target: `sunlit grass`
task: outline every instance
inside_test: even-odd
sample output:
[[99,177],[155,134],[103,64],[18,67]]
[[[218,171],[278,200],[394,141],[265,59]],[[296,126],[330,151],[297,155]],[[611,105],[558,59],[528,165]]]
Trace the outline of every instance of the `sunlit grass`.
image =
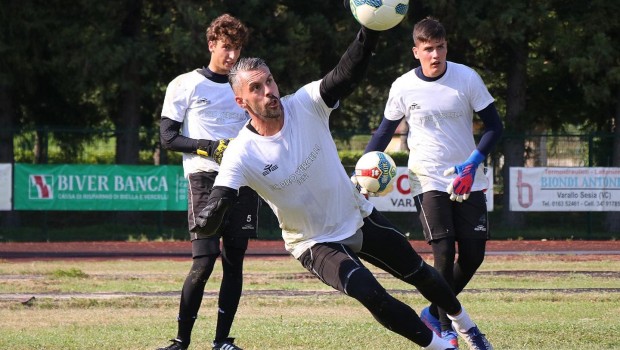
[[[152,349],[166,344],[167,340],[175,336],[179,291],[191,262],[184,260],[126,260],[106,261],[68,261],[0,262],[0,319],[0,349],[134,349]],[[572,262],[553,256],[490,257],[459,299],[498,349],[618,349],[616,335],[620,333],[619,265],[617,259]],[[245,290],[231,336],[245,349],[383,349],[414,349],[418,347],[380,326],[365,309],[354,300],[332,290],[310,275],[291,257],[274,258],[248,258],[246,262]],[[208,284],[193,339],[192,349],[208,349],[213,336],[221,269],[219,262]],[[418,311],[428,303],[409,286],[372,267],[381,283],[398,297]],[[581,288],[607,288],[613,291],[582,291]],[[590,274],[591,270],[610,273]],[[303,295],[294,291],[312,292]]]

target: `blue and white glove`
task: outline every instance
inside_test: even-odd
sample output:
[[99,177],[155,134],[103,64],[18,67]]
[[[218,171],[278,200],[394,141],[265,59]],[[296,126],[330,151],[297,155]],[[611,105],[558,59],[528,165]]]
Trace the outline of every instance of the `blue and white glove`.
[[443,174],[445,176],[449,176],[454,174],[458,174],[448,186],[446,190],[449,195],[450,193],[450,200],[455,201],[462,202],[463,200],[467,200],[470,194],[476,172],[479,165],[486,157],[476,149],[471,154],[467,160],[461,164],[457,165],[446,170]]

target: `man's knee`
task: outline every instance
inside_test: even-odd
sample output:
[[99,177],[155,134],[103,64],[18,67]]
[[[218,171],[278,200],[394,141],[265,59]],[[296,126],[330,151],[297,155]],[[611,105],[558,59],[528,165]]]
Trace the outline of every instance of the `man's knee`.
[[369,270],[365,269],[359,269],[351,275],[347,284],[346,291],[347,295],[352,297],[359,301],[369,309],[375,309],[380,308],[382,304],[386,302],[388,295],[387,291],[382,287]]
[[191,269],[189,274],[193,283],[204,282],[205,284],[212,272],[214,267],[215,262],[219,254],[211,254],[202,256],[194,257]]

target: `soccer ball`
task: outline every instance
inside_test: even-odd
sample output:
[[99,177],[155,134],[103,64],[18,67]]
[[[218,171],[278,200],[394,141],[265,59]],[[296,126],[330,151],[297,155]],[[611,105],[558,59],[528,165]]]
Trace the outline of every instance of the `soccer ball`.
[[355,168],[355,174],[358,184],[368,191],[368,192],[379,193],[385,190],[396,177],[397,169],[394,161],[387,153],[376,151],[375,151],[364,154],[357,162]]
[[350,0],[350,8],[352,13],[358,22],[371,30],[382,31],[392,28],[401,22],[407,12],[409,0]]

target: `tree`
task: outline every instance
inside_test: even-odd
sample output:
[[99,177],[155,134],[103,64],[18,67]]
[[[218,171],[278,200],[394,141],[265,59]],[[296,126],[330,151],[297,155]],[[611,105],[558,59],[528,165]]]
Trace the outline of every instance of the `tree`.
[[[612,138],[609,162],[606,166],[620,167],[620,108],[620,51],[620,23],[616,20],[610,20],[609,14],[620,13],[620,3],[616,1],[593,0],[586,2],[569,2],[557,1],[556,6],[560,23],[558,30],[559,37],[558,44],[558,50],[572,78],[579,88],[581,93],[580,101],[583,110],[587,111],[589,118],[582,126],[591,130],[612,133]],[[607,212],[605,223],[606,229],[610,232],[620,232],[620,212]]]

